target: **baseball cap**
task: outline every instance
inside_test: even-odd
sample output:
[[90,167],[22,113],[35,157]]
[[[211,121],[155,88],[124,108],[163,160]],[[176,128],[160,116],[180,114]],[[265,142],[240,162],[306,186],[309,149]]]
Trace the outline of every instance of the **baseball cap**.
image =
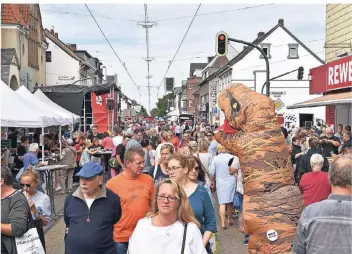
[[97,163],[93,162],[89,162],[85,164],[84,164],[80,171],[75,175],[78,176],[85,178],[89,178],[94,177],[94,176],[99,175],[103,172],[103,168]]

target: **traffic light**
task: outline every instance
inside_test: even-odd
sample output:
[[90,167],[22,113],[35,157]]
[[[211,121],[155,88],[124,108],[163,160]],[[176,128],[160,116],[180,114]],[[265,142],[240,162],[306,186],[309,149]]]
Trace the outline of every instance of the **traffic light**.
[[302,66],[298,68],[298,77],[297,75],[298,80],[302,80],[303,79],[304,69]]
[[223,56],[227,54],[228,50],[228,37],[226,33],[224,32],[219,32],[216,37],[216,54],[219,56]]

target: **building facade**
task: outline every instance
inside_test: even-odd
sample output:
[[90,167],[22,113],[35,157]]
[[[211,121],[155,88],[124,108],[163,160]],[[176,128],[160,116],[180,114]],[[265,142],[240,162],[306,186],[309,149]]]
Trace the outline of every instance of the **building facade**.
[[[284,20],[280,19],[276,25],[266,33],[259,32],[253,43],[261,47],[266,54],[269,60],[270,70],[270,78],[272,79],[280,75],[293,71],[293,72],[282,77],[270,81],[270,97],[274,102],[277,114],[282,114],[285,118],[285,125],[289,130],[292,125],[304,127],[305,122],[312,122],[313,125],[325,120],[325,107],[320,107],[305,109],[301,108],[297,109],[287,109],[287,105],[291,105],[303,100],[315,99],[319,95],[310,95],[309,90],[309,69],[325,63],[321,58],[310,49],[287,29],[284,25]],[[217,86],[219,93],[232,83],[243,83],[258,93],[262,92],[263,85],[266,81],[266,69],[265,62],[260,52],[250,47],[244,47],[242,52],[238,54],[233,63],[231,73],[231,82],[229,82],[229,75],[225,73],[221,74]],[[305,69],[304,74],[301,80],[298,80],[297,69],[302,66]],[[219,118],[224,119],[224,116],[219,111]],[[295,124],[290,120],[291,118],[296,119]],[[265,87],[263,92],[266,93]]]
[[45,29],[44,33],[49,43],[48,49],[46,51],[46,85],[58,85],[71,84],[76,81],[80,79],[80,69],[83,64],[83,59],[77,55],[63,42],[59,38],[58,33],[55,33],[54,29],[49,30]]
[[46,71],[45,58],[45,52],[48,46],[46,39],[45,39],[39,4],[1,4],[1,44],[2,50],[1,79],[15,91],[19,86],[24,85],[31,90],[36,86],[42,86],[46,85],[45,75]]
[[325,49],[326,47],[325,55],[325,59],[327,63],[352,53],[352,4],[326,4],[326,40]]

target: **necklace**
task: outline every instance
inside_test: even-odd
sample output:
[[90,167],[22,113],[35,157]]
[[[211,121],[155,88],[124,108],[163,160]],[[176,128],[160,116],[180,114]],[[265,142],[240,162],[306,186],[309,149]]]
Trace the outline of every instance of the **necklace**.
[[[170,232],[173,228],[175,226],[176,222],[172,224],[172,225],[164,227],[164,228],[168,228],[164,231],[166,231],[166,235],[169,236],[171,235]],[[155,216],[152,220],[152,225],[155,226],[156,226],[153,220],[154,219],[155,221],[156,217]],[[158,217],[160,224],[161,226],[161,222],[159,218]]]

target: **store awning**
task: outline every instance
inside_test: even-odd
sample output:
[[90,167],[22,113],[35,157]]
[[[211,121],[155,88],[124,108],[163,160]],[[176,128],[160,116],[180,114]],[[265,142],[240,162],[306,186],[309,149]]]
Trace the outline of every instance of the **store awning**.
[[302,102],[287,106],[287,109],[305,108],[312,107],[316,107],[330,105],[336,105],[341,104],[352,103],[352,92],[344,92],[342,93],[330,94],[326,95],[313,99]]

